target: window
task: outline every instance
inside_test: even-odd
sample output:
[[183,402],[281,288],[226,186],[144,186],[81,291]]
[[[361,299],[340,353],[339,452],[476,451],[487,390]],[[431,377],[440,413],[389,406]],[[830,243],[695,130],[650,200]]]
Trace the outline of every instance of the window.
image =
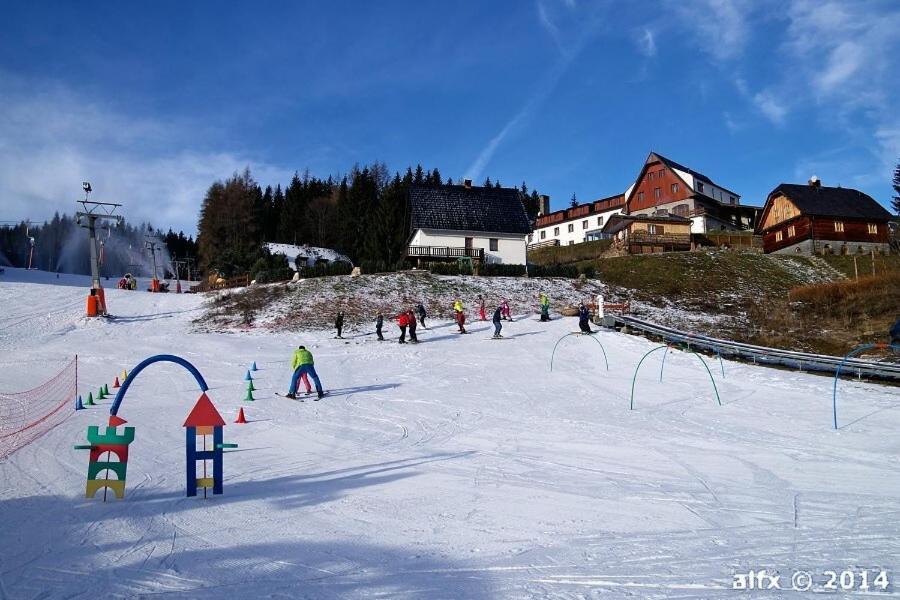
[[697,191],[700,192],[704,192],[704,185],[703,183],[698,181],[697,184]]
[[489,250],[494,252],[498,251],[498,239],[493,238],[489,238]]
[[878,233],[878,229],[877,224],[870,224],[872,223],[868,224],[868,233],[873,235]]
[[568,227],[568,232],[570,233],[574,232],[574,224],[569,224]]
[[672,184],[671,185],[671,191],[674,195],[675,194],[678,192],[678,183],[674,183]]
[[540,233],[540,239],[543,240],[546,238],[546,230],[542,230]]
[[835,232],[844,232],[844,223],[839,221],[835,221],[834,224],[834,228]]
[[644,199],[644,193],[642,190],[640,193],[639,191],[638,197],[639,201],[643,201]]
[[662,235],[664,232],[664,228],[662,225],[652,224],[648,224],[648,233],[655,235]]
[[654,195],[656,199],[659,199],[661,196],[661,188],[657,187],[658,188],[654,188]]
[[658,178],[662,178],[664,174],[664,169],[660,169],[657,174],[657,176]]
[[783,238],[783,233],[780,231],[779,231],[775,233],[775,241],[777,242],[781,242]]
[[789,226],[787,232],[787,236],[790,238],[795,236],[796,234],[795,226],[791,225],[793,226]]
[[572,240],[571,239],[568,243],[568,245],[574,245],[575,242]]
[[653,172],[649,172],[648,175],[648,180],[652,181],[654,176],[654,174]]
[[588,228],[588,220],[584,220],[582,223],[583,227],[581,228],[586,229]]
[[554,229],[553,233],[554,237],[559,235],[559,227],[554,227]]
[[673,214],[680,216],[687,217],[689,212],[689,208],[687,204],[680,204],[672,208]]
[[735,205],[737,202],[736,197],[732,195],[730,195],[729,198],[730,204]]
[[601,216],[597,218],[597,226],[599,227],[603,225],[603,217]]

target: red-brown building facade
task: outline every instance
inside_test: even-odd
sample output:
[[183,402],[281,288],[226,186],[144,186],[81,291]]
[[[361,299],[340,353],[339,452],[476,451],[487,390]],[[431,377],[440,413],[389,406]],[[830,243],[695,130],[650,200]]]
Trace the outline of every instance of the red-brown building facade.
[[869,196],[854,189],[822,186],[815,178],[807,184],[781,184],[769,194],[755,233],[763,236],[764,252],[800,254],[831,253],[844,254],[878,252],[889,253],[889,236],[888,223],[891,217],[887,210]]

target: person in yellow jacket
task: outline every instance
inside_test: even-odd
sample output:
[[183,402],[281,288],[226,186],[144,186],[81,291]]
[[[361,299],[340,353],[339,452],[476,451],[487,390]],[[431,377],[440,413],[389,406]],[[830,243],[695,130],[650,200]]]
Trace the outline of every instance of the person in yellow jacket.
[[546,294],[542,292],[540,295],[539,304],[540,302],[540,321],[550,321],[549,311],[550,303],[549,299]]
[[314,366],[314,360],[311,352],[310,352],[302,345],[293,353],[292,362],[293,373],[291,381],[289,393],[285,396],[292,399],[296,398],[295,392],[299,379],[303,376],[308,374],[312,379],[317,391],[318,400],[324,396],[324,394],[321,383]]
[[457,324],[459,328],[459,333],[467,333],[464,326],[465,320],[465,316],[463,310],[463,305],[460,299],[457,299],[454,303],[455,319]]

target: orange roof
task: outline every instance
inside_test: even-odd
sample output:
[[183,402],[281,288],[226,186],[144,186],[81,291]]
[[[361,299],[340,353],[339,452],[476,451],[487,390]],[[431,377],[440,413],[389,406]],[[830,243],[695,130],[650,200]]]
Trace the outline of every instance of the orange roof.
[[220,426],[224,426],[225,422],[204,391],[187,417],[183,425],[185,427]]

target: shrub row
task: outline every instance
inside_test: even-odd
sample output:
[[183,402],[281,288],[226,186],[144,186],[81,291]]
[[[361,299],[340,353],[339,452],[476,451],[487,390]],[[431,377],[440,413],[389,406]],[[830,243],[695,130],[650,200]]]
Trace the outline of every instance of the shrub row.
[[339,261],[328,263],[321,263],[311,267],[307,266],[300,267],[299,272],[301,278],[310,278],[328,276],[347,275],[351,273],[353,269],[353,265],[347,262]]

